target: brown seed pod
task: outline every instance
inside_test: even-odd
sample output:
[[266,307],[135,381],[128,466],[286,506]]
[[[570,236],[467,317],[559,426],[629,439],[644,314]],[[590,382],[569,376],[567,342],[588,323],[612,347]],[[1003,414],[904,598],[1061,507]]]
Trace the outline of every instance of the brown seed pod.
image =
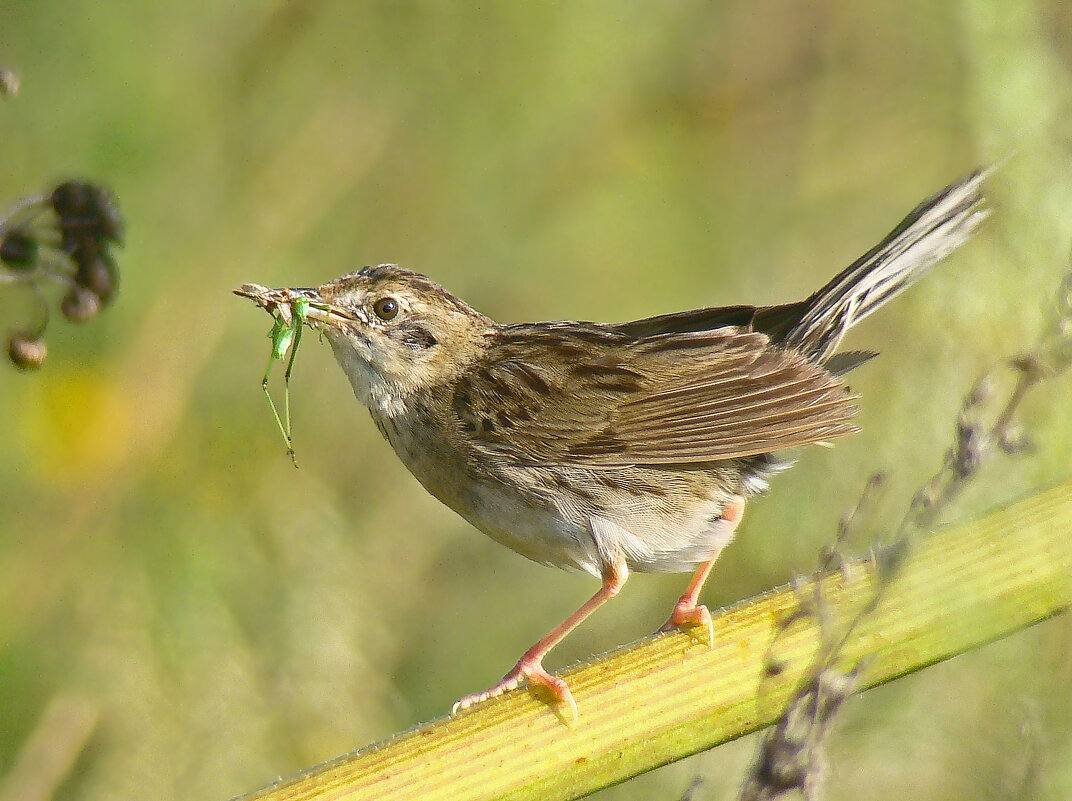
[[106,188],[96,185],[90,185],[93,210],[96,222],[94,232],[99,239],[113,241],[121,245],[124,233],[124,223],[114,196]]
[[12,335],[8,343],[8,355],[11,362],[18,368],[22,370],[36,369],[40,367],[47,355],[47,346],[42,338],[20,332]]
[[62,221],[74,219],[84,215],[91,210],[92,202],[89,185],[76,181],[66,181],[56,186],[51,193],[51,203],[54,210]]
[[60,309],[65,318],[73,322],[85,322],[97,314],[100,309],[101,301],[97,295],[84,287],[76,285],[71,287],[61,301]]
[[21,230],[13,230],[6,233],[0,241],[0,260],[9,267],[22,270],[31,268],[35,264],[38,254],[38,242]]
[[107,253],[102,252],[97,254],[91,260],[80,261],[74,279],[76,284],[96,295],[100,301],[101,305],[106,305],[114,295],[118,281],[118,272],[115,262]]

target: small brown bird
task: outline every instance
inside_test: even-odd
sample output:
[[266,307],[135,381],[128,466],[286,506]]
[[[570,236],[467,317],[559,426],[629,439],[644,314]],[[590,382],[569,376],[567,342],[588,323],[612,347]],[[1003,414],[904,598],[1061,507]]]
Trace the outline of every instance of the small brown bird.
[[920,204],[881,242],[806,300],[781,306],[706,308],[615,324],[567,321],[499,325],[425,277],[393,265],[370,266],[316,288],[269,289],[248,284],[235,291],[273,312],[302,297],[310,304],[304,321],[324,332],[356,395],[401,460],[427,490],[491,538],[540,563],[582,570],[602,579],[602,586],[589,600],[534,645],[494,688],[460,699],[454,711],[517,687],[522,680],[546,687],[577,714],[568,685],[542,668],[544,655],[623,586],[630,572],[695,572],[664,627],[698,625],[711,642],[711,616],[697,598],[710,570],[740,521],[746,499],[766,489],[768,476],[789,465],[777,452],[853,433],[856,405],[841,376],[876,354],[867,352],[835,352],[847,330],[922,276],[925,270],[965,241],[988,213],[982,204],[983,173],[977,171]]

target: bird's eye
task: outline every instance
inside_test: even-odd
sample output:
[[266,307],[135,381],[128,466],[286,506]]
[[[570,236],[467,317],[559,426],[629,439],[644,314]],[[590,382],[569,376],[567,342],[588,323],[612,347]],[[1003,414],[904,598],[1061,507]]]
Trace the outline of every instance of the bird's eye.
[[398,302],[392,297],[382,297],[374,303],[373,310],[377,317],[384,321],[388,321],[392,319],[397,315],[399,308]]

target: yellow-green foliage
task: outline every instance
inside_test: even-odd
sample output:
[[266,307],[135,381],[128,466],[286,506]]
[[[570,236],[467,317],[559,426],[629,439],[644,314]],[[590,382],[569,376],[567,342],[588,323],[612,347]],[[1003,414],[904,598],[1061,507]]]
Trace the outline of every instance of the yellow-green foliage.
[[[106,313],[80,327],[52,321],[47,362],[36,374],[0,373],[0,778],[41,738],[62,798],[222,799],[444,713],[459,696],[494,682],[527,646],[594,590],[590,579],[533,566],[478,534],[426,495],[380,439],[323,346],[307,336],[290,391],[298,471],[287,457],[259,387],[269,346],[267,317],[229,293],[240,282],[306,286],[368,263],[395,261],[429,274],[496,319],[621,319],[702,305],[798,300],[878,240],[918,200],[980,163],[1001,162],[990,191],[997,212],[980,237],[853,334],[850,346],[884,352],[853,375],[864,432],[828,450],[812,449],[749,508],[737,540],[717,566],[703,598],[713,608],[759,592],[809,568],[874,469],[892,474],[878,516],[899,519],[912,490],[938,466],[962,394],[986,365],[1032,342],[1072,241],[1072,17],[1060,0],[838,3],[674,3],[198,2],[41,0],[3,5],[0,65],[20,71],[19,95],[0,101],[0,206],[63,177],[86,177],[112,186],[129,223],[118,297]],[[1040,798],[1072,796],[1071,625],[1064,617],[852,701],[832,742],[830,797],[1011,797],[1029,772]],[[958,519],[1069,476],[1072,446],[1067,381],[1039,390],[1023,414],[1036,450],[988,469],[948,514]],[[651,632],[664,620],[686,577],[638,576],[549,660],[551,670]],[[601,799],[678,798],[696,773],[707,778],[695,801],[732,795],[755,747],[746,740],[607,791]],[[3,326],[33,315],[21,294],[0,290]]]

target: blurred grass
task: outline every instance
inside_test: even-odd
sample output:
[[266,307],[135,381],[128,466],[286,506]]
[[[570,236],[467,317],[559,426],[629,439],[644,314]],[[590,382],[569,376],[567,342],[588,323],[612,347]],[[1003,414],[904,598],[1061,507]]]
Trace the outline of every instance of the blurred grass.
[[[113,185],[130,226],[117,305],[84,327],[51,326],[49,362],[39,375],[0,374],[0,775],[11,766],[52,699],[74,693],[98,705],[98,726],[57,798],[223,798],[442,712],[459,696],[496,679],[524,648],[592,591],[588,580],[531,565],[480,536],[422,492],[366,420],[325,348],[304,348],[293,385],[299,471],[286,458],[257,385],[267,353],[267,318],[228,294],[243,280],[278,285],[319,282],[363,264],[392,260],[428,273],[496,319],[621,319],[705,304],[787,301],[805,295],[878,239],[917,201],[978,163],[1007,160],[992,182],[996,219],[978,240],[855,334],[852,345],[884,351],[852,380],[863,398],[863,433],[830,451],[813,449],[751,509],[739,539],[718,564],[705,599],[716,606],[765,588],[808,566],[871,470],[893,471],[886,509],[894,516],[941,456],[960,397],[984,366],[1031,341],[1067,259],[1072,235],[1072,14],[1057,0],[878,3],[619,4],[163,3],[47,1],[3,5],[0,61],[22,73],[20,96],[0,104],[0,183],[6,203],[57,178],[83,174]],[[1027,754],[1037,754],[1037,798],[1064,798],[1072,791],[1072,631],[1064,617],[852,703],[835,747],[831,798],[891,794],[921,798],[1012,797]],[[1027,410],[1039,448],[982,478],[954,511],[964,515],[1068,475],[1072,452],[1066,381]],[[556,653],[553,666],[634,638],[659,624],[685,577],[642,577]],[[739,781],[750,751],[738,743],[605,792],[601,799],[677,798],[697,771],[708,777],[696,799],[725,797]],[[0,307],[14,325],[24,310],[6,295]]]

